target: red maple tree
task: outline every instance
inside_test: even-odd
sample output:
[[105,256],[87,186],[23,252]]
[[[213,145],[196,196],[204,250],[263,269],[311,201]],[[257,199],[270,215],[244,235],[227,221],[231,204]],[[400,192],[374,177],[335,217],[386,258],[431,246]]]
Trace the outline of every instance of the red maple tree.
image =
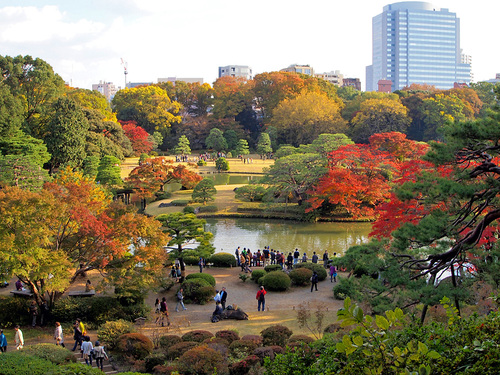
[[119,121],[122,126],[124,132],[128,139],[130,140],[132,147],[135,156],[140,156],[140,154],[144,153],[148,154],[153,148],[153,144],[148,139],[149,135],[142,127],[138,126],[135,121]]

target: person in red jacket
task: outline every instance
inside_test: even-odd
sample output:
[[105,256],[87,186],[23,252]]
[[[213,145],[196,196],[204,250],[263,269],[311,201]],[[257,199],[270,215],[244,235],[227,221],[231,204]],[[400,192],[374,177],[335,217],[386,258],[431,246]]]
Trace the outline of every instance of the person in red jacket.
[[258,301],[258,310],[259,312],[262,306],[262,311],[265,311],[265,296],[267,293],[264,288],[264,286],[261,286],[259,291],[257,293],[256,298]]

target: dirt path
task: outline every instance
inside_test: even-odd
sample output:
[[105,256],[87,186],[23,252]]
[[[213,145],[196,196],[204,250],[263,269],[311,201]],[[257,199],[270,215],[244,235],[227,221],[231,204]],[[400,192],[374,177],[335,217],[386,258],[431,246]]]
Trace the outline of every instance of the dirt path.
[[[170,328],[157,327],[154,323],[154,316],[139,329],[149,335],[170,333],[181,334],[194,329],[202,329],[214,332],[225,329],[236,329],[240,335],[251,334],[259,334],[262,329],[274,324],[282,324],[290,328],[295,333],[311,334],[305,329],[300,329],[296,320],[297,314],[296,310],[301,303],[306,303],[312,313],[316,307],[322,305],[328,310],[325,317],[325,325],[336,321],[336,311],[343,306],[342,301],[334,300],[332,289],[334,284],[327,280],[318,283],[318,291],[311,292],[309,287],[292,287],[288,292],[269,292],[266,296],[266,312],[257,312],[257,302],[255,297],[258,290],[257,284],[250,280],[243,282],[239,279],[240,268],[210,268],[203,271],[214,276],[217,283],[215,288],[220,290],[224,285],[228,293],[227,305],[236,304],[250,316],[248,321],[224,320],[214,324],[209,321],[214,309],[214,302],[203,305],[186,304],[187,311],[175,312],[175,294],[179,285],[174,286],[167,294],[150,294],[147,299],[147,303],[152,307],[156,298],[166,297],[168,304],[172,324]],[[188,274],[198,272],[198,267],[188,267]]]

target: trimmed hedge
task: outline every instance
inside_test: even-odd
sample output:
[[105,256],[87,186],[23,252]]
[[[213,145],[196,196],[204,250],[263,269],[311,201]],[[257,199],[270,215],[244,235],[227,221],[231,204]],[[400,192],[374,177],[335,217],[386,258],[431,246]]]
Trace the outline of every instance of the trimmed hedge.
[[216,282],[215,278],[211,275],[206,273],[194,273],[186,276],[186,280],[194,279],[199,278],[197,279],[202,279],[206,281],[215,288]]
[[213,296],[215,296],[215,288],[211,285],[205,280],[201,278],[191,278],[193,279],[185,280],[182,284],[182,286],[184,293],[185,302],[190,303],[195,303],[204,304],[209,301],[210,301]]
[[323,265],[324,264],[306,263],[299,263],[295,265],[294,264],[294,269],[306,268],[312,271],[316,271],[318,275],[318,280],[321,281],[325,280],[327,277],[327,272]]
[[213,264],[214,267],[235,267],[237,263],[236,259],[234,255],[229,253],[222,252],[213,255],[209,258],[208,262]]
[[188,256],[183,256],[183,260],[186,265],[189,265],[194,266],[198,265],[199,259],[200,258],[196,256],[192,256],[190,255]]
[[303,286],[308,285],[310,284],[310,280],[313,274],[313,271],[307,268],[304,267],[302,268],[293,269],[289,274],[289,276],[293,284],[297,286]]
[[282,325],[273,325],[261,331],[261,335],[263,339],[263,346],[270,346],[275,345],[283,347],[285,346],[288,340],[293,333],[290,329]]
[[269,264],[263,269],[267,272],[270,272],[279,270],[283,270],[282,269],[281,265],[277,264]]
[[258,270],[253,270],[251,274],[251,280],[255,282],[255,283],[259,283],[259,279],[267,274],[265,270],[261,270],[257,269]]
[[267,273],[260,281],[265,288],[265,289],[273,291],[284,291],[290,288],[291,284],[291,280],[289,276],[285,272],[281,271],[272,271],[274,272]]
[[194,214],[195,212],[195,208],[191,206],[187,206],[185,207],[184,207],[182,212],[185,213],[189,213]]
[[171,203],[172,206],[187,206],[189,204],[189,200],[185,200],[180,199],[176,200],[173,200]]
[[217,212],[218,210],[217,206],[213,205],[209,205],[205,206],[199,206],[198,208],[198,212],[200,213],[204,213]]
[[185,342],[196,342],[200,343],[204,341],[205,339],[214,337],[214,336],[211,332],[204,330],[195,330],[185,333],[181,338],[181,340]]

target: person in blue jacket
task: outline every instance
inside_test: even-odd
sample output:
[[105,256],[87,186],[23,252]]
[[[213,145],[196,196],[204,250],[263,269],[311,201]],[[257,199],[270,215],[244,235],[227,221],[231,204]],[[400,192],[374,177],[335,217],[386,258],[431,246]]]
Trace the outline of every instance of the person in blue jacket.
[[6,337],[3,332],[3,330],[0,330],[0,352],[4,353],[5,352],[7,351],[7,341]]

